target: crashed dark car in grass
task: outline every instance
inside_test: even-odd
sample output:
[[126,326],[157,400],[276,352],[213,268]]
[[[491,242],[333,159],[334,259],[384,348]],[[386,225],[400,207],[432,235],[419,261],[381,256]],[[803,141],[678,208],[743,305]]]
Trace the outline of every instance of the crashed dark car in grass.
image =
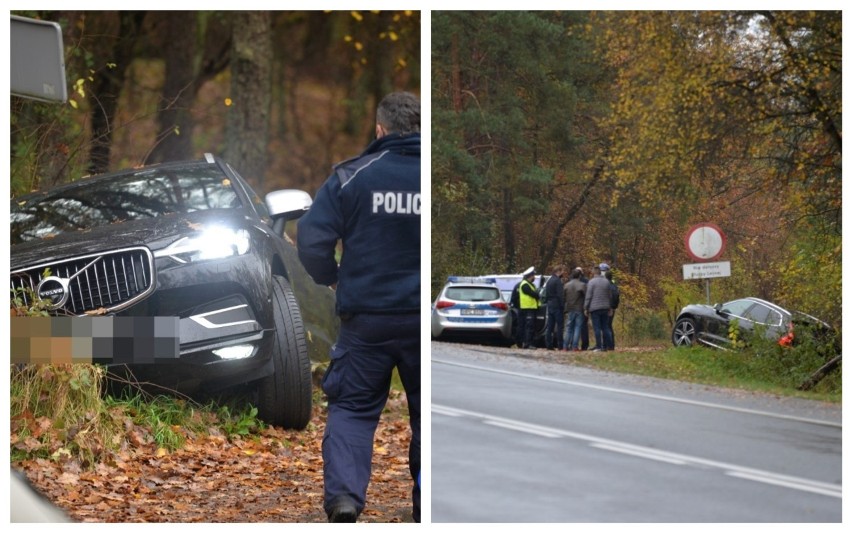
[[303,429],[310,420],[312,395],[311,366],[300,309],[292,289],[291,265],[297,261],[295,249],[282,235],[285,221],[300,217],[312,203],[306,192],[289,190],[271,192],[263,202],[229,164],[207,154],[203,160],[169,163],[113,172],[11,200],[11,286],[14,298],[47,300],[52,315],[87,315],[179,317],[179,356],[171,362],[110,367],[110,371],[130,373],[137,380],[188,394],[228,391],[242,384],[252,391],[260,417],[270,424]]
[[678,315],[672,332],[672,343],[676,346],[689,346],[700,344],[725,349],[731,345],[730,325],[736,320],[738,338],[747,339],[751,334],[759,333],[771,340],[776,340],[783,345],[793,345],[797,340],[797,335],[807,331],[813,332],[818,336],[832,342],[833,332],[830,325],[812,316],[801,312],[788,310],[773,303],[755,297],[748,297],[712,306],[699,304],[686,305]]

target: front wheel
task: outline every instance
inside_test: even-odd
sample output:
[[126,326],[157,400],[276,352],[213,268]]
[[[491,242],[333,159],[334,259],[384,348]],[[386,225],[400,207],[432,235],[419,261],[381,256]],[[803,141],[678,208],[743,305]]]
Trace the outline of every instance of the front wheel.
[[287,280],[279,276],[273,276],[273,308],[275,331],[270,354],[274,369],[273,373],[259,382],[258,409],[260,418],[271,425],[281,426],[286,429],[304,429],[311,419],[312,401],[311,363],[307,351],[303,323],[295,297]]
[[682,318],[677,321],[672,333],[672,341],[675,346],[691,346],[695,343],[696,337],[696,331],[695,322],[690,318]]

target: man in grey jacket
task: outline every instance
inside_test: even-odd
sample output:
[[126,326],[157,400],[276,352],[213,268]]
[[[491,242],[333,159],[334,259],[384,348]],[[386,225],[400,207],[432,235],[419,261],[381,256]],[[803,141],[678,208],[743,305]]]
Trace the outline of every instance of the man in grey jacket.
[[591,319],[594,331],[596,343],[593,351],[606,351],[606,347],[611,344],[611,333],[608,327],[608,318],[612,311],[611,304],[610,284],[602,272],[608,271],[609,267],[606,263],[602,263],[594,268],[594,276],[587,284],[584,306],[585,312]]

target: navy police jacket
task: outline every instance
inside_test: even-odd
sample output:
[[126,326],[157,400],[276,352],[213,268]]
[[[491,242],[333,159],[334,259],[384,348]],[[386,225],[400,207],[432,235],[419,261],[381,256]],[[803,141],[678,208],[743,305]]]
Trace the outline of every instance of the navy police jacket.
[[[297,244],[300,261],[315,282],[322,285],[336,284],[337,313],[418,313],[420,306],[420,218],[421,206],[420,133],[403,135],[391,134],[373,141],[361,155],[336,165],[334,172],[319,190],[309,211],[299,220],[297,228]],[[343,250],[339,267],[335,259],[335,249],[338,239],[343,241]]]

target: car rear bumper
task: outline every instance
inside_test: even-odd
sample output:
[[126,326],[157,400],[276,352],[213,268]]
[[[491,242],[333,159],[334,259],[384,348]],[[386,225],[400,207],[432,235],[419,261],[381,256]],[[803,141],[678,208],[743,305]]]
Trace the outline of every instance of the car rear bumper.
[[508,314],[500,316],[464,317],[458,316],[450,316],[444,315],[439,312],[432,313],[431,328],[431,333],[433,337],[440,337],[441,335],[454,333],[463,334],[498,334],[507,339],[512,338],[511,329],[511,320]]

